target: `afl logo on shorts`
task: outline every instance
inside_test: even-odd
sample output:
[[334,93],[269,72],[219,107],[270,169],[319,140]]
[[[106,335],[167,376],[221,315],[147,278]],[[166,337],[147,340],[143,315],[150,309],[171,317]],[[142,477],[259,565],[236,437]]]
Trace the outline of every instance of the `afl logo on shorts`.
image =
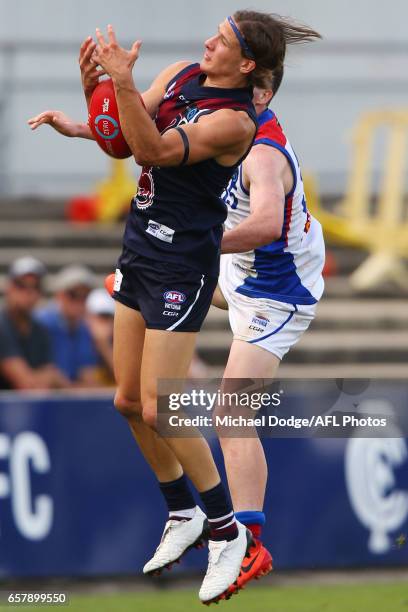
[[164,298],[166,302],[176,304],[180,304],[184,303],[186,299],[186,295],[184,293],[177,291],[166,291],[163,295]]
[[142,210],[148,208],[153,203],[154,193],[154,183],[152,175],[152,168],[147,168],[149,169],[144,169],[140,177],[135,201],[136,201],[137,208]]

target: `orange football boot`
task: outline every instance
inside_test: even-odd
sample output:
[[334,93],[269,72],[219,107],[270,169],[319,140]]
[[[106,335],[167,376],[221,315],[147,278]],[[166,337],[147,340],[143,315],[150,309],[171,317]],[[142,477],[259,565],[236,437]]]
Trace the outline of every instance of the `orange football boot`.
[[236,593],[241,589],[245,588],[245,585],[251,580],[256,579],[256,580],[271,572],[273,568],[273,560],[271,555],[259,539],[254,538],[254,544],[249,549],[242,563],[240,573],[234,584],[229,587],[226,599]]

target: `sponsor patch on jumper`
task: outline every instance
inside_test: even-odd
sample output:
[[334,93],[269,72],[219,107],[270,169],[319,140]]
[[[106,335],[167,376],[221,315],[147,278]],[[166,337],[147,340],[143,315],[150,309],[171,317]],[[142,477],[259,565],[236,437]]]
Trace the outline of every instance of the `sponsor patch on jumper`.
[[117,292],[118,291],[120,290],[123,278],[123,274],[121,273],[120,269],[116,269],[115,271],[115,275],[114,284],[113,290]]
[[162,241],[169,243],[172,243],[175,231],[167,226],[159,223],[152,220],[148,220],[148,226],[146,232]]

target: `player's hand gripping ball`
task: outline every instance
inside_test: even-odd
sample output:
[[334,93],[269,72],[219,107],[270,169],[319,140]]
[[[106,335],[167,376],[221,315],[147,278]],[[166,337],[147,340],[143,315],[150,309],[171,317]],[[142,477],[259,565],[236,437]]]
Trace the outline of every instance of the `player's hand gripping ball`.
[[110,156],[118,159],[122,159],[130,157],[132,153],[122,133],[119,118],[119,114],[113,84],[111,78],[100,82],[96,87],[94,91],[90,102],[88,123],[97,143],[102,149],[106,153]]

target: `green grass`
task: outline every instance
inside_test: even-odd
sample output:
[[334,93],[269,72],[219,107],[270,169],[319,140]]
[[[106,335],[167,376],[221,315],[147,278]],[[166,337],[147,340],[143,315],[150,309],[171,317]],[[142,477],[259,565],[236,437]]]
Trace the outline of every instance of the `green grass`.
[[400,582],[381,584],[371,583],[367,584],[310,586],[264,587],[252,585],[229,601],[210,608],[204,607],[198,600],[196,591],[186,590],[165,590],[154,592],[94,595],[70,595],[70,605],[61,607],[40,606],[36,607],[26,606],[22,607],[10,606],[7,610],[17,609],[27,611],[52,610],[57,611],[78,612],[183,612],[213,610],[217,612],[298,612],[408,612],[408,584]]

